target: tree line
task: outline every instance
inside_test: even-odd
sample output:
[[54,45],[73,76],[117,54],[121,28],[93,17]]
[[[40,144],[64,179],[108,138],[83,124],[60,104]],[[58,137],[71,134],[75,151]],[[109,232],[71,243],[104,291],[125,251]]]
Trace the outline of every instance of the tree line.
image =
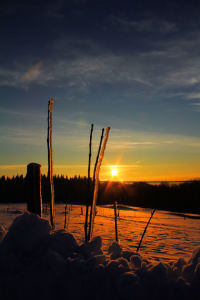
[[[99,185],[99,191],[97,204],[113,204],[115,200],[119,204],[123,204],[148,208],[153,208],[174,211],[196,213],[200,213],[200,181],[193,181],[179,184],[174,184],[162,183],[158,185],[153,185],[146,182],[134,182],[129,184],[118,182],[101,182]],[[60,176],[54,176],[55,202],[60,203],[85,204],[88,196],[88,181],[86,177],[74,176],[72,179],[62,175]],[[3,176],[0,179],[0,203],[26,203],[29,193],[26,178],[21,175],[10,178]],[[46,176],[42,174],[41,182],[43,203],[47,203],[48,199],[48,181]]]

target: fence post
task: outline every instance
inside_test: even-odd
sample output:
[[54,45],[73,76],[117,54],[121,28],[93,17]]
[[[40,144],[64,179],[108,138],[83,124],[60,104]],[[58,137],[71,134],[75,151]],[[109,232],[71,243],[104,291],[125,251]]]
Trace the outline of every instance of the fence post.
[[28,191],[27,210],[32,213],[37,214],[40,216],[42,216],[42,206],[41,187],[41,165],[36,163],[31,163],[27,165],[27,175]]
[[117,203],[118,202],[114,201],[114,209],[115,223],[115,239],[118,244],[118,234],[117,219]]

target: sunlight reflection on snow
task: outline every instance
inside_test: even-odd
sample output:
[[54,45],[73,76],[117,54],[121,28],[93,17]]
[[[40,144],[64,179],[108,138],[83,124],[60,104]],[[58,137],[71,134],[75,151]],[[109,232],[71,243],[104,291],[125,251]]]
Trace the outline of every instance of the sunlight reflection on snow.
[[[155,260],[170,261],[176,259],[181,256],[187,258],[192,252],[195,247],[200,245],[200,220],[185,218],[162,211],[156,211],[145,236],[140,251],[144,257]],[[146,224],[152,210],[139,208],[132,208],[130,209],[120,209],[118,223],[119,241],[124,250],[131,251],[135,251]],[[95,219],[94,236],[100,235],[103,240],[103,248],[105,251],[115,238],[114,219],[114,213],[112,208],[97,206],[97,215]],[[73,205],[70,214],[68,230],[73,234],[77,241],[82,242],[84,237],[84,220],[85,216],[81,214],[81,205]],[[6,228],[8,228],[12,221],[20,212],[24,212],[26,208],[25,204],[14,204],[12,205],[1,205],[0,208],[1,224]],[[64,204],[56,204],[56,229],[63,229],[64,225]],[[42,216],[48,219],[50,217],[44,215]]]

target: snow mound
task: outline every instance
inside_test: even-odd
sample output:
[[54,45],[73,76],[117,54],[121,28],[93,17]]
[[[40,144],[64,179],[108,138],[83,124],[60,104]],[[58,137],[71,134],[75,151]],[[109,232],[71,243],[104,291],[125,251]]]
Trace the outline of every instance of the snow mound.
[[137,253],[124,251],[119,244],[115,242],[111,244],[107,253],[103,253],[102,248],[102,241],[101,237],[95,237],[92,241],[78,245],[72,234],[64,230],[51,231],[49,222],[33,214],[25,213],[15,219],[8,232],[1,225],[0,230],[0,239],[2,236],[2,241],[0,244],[0,285],[1,299],[14,299],[19,300],[30,299],[47,300],[74,299],[72,300],[91,299],[116,299],[114,300],[137,299],[143,300],[150,299],[178,300],[191,299],[197,299],[200,292],[200,248],[195,249],[191,258],[187,261],[181,258],[173,263],[153,263],[144,259]]
[[102,240],[100,236],[97,236],[87,243],[83,244],[80,248],[81,252],[87,257],[95,255],[99,255],[103,254],[103,252],[101,248],[102,248]]
[[67,257],[72,253],[77,251],[79,247],[77,243],[72,234],[69,233],[64,230],[58,230],[53,233],[50,238],[50,248],[56,252],[64,256],[65,257]]
[[45,220],[36,215],[28,213],[24,213],[24,214],[20,216],[15,219],[10,227],[8,232],[4,238],[1,245],[1,251],[18,254],[30,253],[37,249],[41,242],[42,242],[49,236],[50,232],[50,227],[49,222]]
[[120,257],[122,254],[122,249],[120,245],[116,242],[113,242],[109,247],[108,249],[108,253],[110,253],[110,258],[113,259]]

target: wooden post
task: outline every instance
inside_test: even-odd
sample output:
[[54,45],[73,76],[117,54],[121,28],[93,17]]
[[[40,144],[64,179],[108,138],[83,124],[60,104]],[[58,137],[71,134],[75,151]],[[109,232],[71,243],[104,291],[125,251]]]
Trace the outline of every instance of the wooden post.
[[29,195],[28,196],[27,206],[27,210],[32,213],[39,214],[37,215],[42,216],[42,206],[41,187],[41,165],[36,163],[31,163],[27,165],[27,175],[28,191]]
[[104,139],[102,148],[99,156],[98,163],[96,168],[95,177],[95,183],[94,187],[93,198],[91,207],[92,211],[92,215],[90,227],[89,227],[90,229],[88,233],[88,241],[91,239],[93,232],[94,223],[96,207],[96,203],[98,194],[99,182],[99,176],[101,164],[103,159],[106,146],[109,135],[110,127],[107,127],[106,130]]
[[64,230],[66,228],[67,218],[67,203],[65,206],[65,212],[64,210],[65,214],[64,225]]
[[94,204],[93,201],[93,196],[95,184],[95,178],[96,170],[99,159],[99,157],[101,149],[104,133],[104,129],[103,127],[101,136],[98,150],[95,164],[93,173],[92,190],[90,202],[90,208],[91,206],[90,212],[90,216],[88,232],[88,236],[87,240],[89,241],[90,240],[91,232],[92,220],[93,204]]
[[91,163],[92,149],[92,140],[93,128],[93,124],[91,124],[90,136],[89,147],[89,153],[88,170],[88,195],[86,205],[86,209],[85,222],[84,226],[85,234],[85,242],[89,241],[88,240],[88,220],[89,206],[91,197],[91,193],[90,170]]
[[48,176],[50,195],[50,220],[52,228],[55,228],[54,219],[54,193],[53,174],[53,168],[52,149],[52,116],[53,104],[54,100],[52,99],[50,99],[48,103],[48,134],[47,138],[48,154]]
[[118,234],[117,219],[117,203],[118,202],[114,201],[114,209],[115,223],[115,239],[118,244]]

